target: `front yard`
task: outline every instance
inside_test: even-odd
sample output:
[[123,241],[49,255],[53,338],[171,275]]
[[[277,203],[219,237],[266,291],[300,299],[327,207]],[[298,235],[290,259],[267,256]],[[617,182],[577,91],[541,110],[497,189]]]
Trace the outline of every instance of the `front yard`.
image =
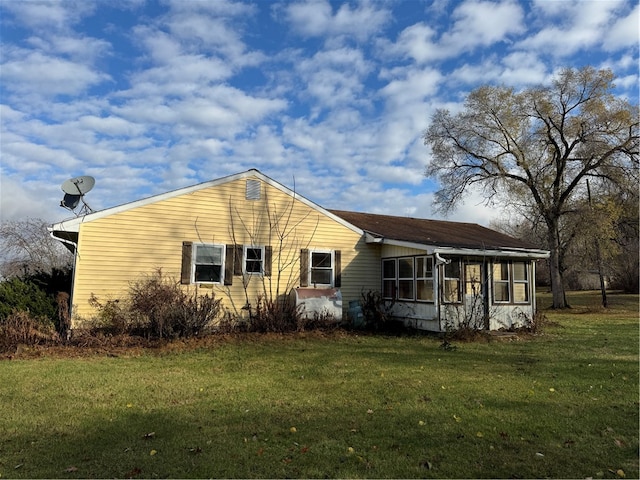
[[199,343],[174,345],[154,350],[136,349],[80,355],[45,354],[0,362],[0,478],[192,478],[196,477],[257,478],[348,478],[542,478],[638,478],[638,296],[611,295],[612,309],[602,312],[592,294],[571,298],[577,308],[565,313],[545,312],[551,322],[542,335],[471,343],[454,342],[454,348],[442,349],[442,340],[428,336],[374,336],[340,332],[214,338]]

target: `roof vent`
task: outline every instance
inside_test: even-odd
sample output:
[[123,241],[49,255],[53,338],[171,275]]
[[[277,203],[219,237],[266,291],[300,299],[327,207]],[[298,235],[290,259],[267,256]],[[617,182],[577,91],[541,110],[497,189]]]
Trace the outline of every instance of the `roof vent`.
[[261,200],[261,182],[258,180],[250,179],[246,181],[246,200]]

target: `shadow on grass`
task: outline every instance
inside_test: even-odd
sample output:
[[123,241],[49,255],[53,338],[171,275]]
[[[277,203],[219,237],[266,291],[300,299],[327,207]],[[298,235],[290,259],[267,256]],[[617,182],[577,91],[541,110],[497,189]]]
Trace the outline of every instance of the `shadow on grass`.
[[[3,477],[29,478],[242,478],[469,477],[582,477],[595,475],[598,470],[619,465],[634,454],[632,442],[623,449],[613,446],[618,424],[599,424],[597,419],[605,418],[609,411],[591,412],[593,420],[584,418],[583,412],[558,402],[552,395],[489,397],[478,399],[459,397],[453,392],[429,392],[430,398],[404,405],[394,401],[366,410],[355,400],[342,407],[335,405],[295,405],[295,398],[289,398],[290,406],[274,407],[273,401],[257,402],[248,410],[230,398],[218,402],[204,401],[191,405],[145,412],[135,405],[110,412],[108,416],[81,419],[79,428],[67,429],[56,419],[36,432],[14,432],[2,442],[4,453],[14,452],[2,461]],[[618,415],[630,416],[630,410],[618,410]],[[605,410],[619,407],[608,405]]]

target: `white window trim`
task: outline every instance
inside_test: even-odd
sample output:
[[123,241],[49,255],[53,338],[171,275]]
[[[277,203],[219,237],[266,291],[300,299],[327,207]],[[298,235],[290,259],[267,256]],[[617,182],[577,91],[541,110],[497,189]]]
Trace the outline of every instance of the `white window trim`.
[[[263,246],[244,245],[243,247],[242,270],[244,275],[264,275],[265,267],[265,247]],[[260,250],[261,252],[260,268],[260,272],[248,272],[246,268],[247,263],[248,259],[247,252],[248,249],[256,250]]]
[[[308,278],[308,285],[312,287],[326,287],[331,288],[334,286],[335,272],[335,251],[322,249],[312,250],[310,248],[308,263],[309,267]],[[330,284],[316,283],[312,282],[312,273],[314,269],[312,260],[314,253],[319,254],[330,254],[331,258],[330,277]],[[322,270],[327,270],[326,268],[322,268]]]
[[[193,251],[191,261],[191,284],[224,285],[225,264],[226,254],[226,245],[222,244],[194,243],[193,244]],[[221,266],[220,280],[219,282],[201,281],[196,281],[196,270],[197,248],[200,246],[213,247],[217,247],[221,248],[221,261],[220,268]]]

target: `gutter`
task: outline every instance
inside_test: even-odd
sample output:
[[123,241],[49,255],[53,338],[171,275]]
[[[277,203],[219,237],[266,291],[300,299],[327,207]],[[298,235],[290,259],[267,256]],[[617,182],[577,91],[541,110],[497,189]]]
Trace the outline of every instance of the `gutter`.
[[70,240],[67,240],[63,238],[55,236],[55,231],[51,230],[49,230],[49,235],[54,239],[63,243],[70,245],[72,245],[74,254],[74,260],[75,258],[75,253],[77,250],[77,243]]

